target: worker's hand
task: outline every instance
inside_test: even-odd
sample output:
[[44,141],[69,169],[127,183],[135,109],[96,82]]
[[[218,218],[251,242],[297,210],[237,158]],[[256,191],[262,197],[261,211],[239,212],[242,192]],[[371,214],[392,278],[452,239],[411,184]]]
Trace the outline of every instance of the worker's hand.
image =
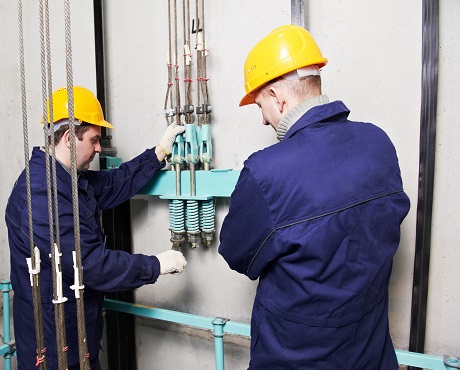
[[170,154],[177,135],[184,132],[185,130],[185,126],[181,124],[177,125],[175,121],[169,125],[167,127],[163,135],[158,144],[161,148],[166,156]]
[[160,263],[160,275],[169,274],[179,274],[186,268],[187,262],[185,258],[181,252],[173,250],[167,250],[167,251],[160,253],[156,256]]

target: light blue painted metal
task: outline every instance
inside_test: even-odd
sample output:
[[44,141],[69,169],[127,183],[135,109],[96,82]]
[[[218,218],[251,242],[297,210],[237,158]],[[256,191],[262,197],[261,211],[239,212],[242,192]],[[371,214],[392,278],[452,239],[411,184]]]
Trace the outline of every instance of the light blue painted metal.
[[199,159],[198,150],[197,127],[193,124],[186,124],[185,129],[185,159],[186,163],[198,163]]
[[452,370],[452,368],[446,366],[444,363],[443,357],[424,354],[399,350],[396,350],[397,359],[399,364],[433,370]]
[[460,358],[458,357],[450,357],[446,355],[444,355],[443,358],[445,364],[450,368],[452,367],[453,368],[460,369]]
[[[165,321],[197,327],[203,329],[212,329],[214,332],[215,340],[216,370],[223,370],[223,335],[226,333],[250,337],[250,325],[246,324],[229,321],[224,321],[227,319],[217,318],[213,319],[208,317],[173,311],[141,305],[127,303],[114,300],[106,299],[103,306],[107,309]],[[455,367],[447,366],[444,362],[443,357],[398,350],[396,350],[397,359],[400,365],[412,366],[432,370],[451,370]]]
[[108,170],[118,168],[122,163],[122,159],[121,157],[105,156],[100,156],[100,159],[104,159],[106,162],[106,168],[104,169]]
[[184,202],[180,200],[174,199],[169,199],[169,214],[170,226],[170,230],[176,233],[185,233],[185,223]]
[[219,318],[215,318],[212,322],[214,329],[213,335],[214,335],[215,354],[216,370],[224,370],[224,344],[223,340],[224,334],[224,329],[223,331],[224,326],[228,321],[228,319]]
[[[196,192],[195,196],[186,195],[176,196],[174,192],[176,181],[176,175],[174,171],[163,170],[154,176],[144,188],[140,190],[139,194],[152,195],[160,196],[165,199],[188,199],[205,200],[214,197],[229,197],[232,193],[234,189],[240,173],[240,170],[216,170],[214,169],[209,171],[199,170],[195,172],[196,188]],[[191,194],[190,187],[190,171],[181,171],[181,194]]]
[[186,224],[187,232],[190,234],[195,234],[199,233],[199,208],[198,201],[189,199],[186,203]]
[[185,157],[185,141],[183,135],[177,135],[174,143],[172,148],[171,159],[171,163],[176,164],[182,164]]
[[203,163],[210,163],[212,159],[212,147],[210,126],[209,124],[205,124],[201,126],[200,125],[199,138],[199,144],[200,162]]
[[[213,330],[215,340],[216,370],[224,370],[224,356],[223,337],[225,333],[243,336],[250,337],[250,325],[231,321],[227,319],[219,318],[213,318],[174,311],[142,305],[128,303],[109,299],[105,299],[104,304],[105,308],[111,310],[159,320],[167,321],[199,328]],[[458,367],[460,362],[459,358],[446,356],[442,357],[399,350],[396,350],[397,359],[400,365],[412,366],[432,370],[451,370]],[[5,370],[11,370],[11,355],[14,355],[10,332],[9,292],[11,291],[11,285],[9,281],[3,280],[1,284],[4,320],[4,344],[0,346],[0,356],[3,355],[5,359]]]
[[4,329],[3,342],[4,343],[0,348],[0,355],[3,355],[4,358],[5,370],[11,370],[11,357],[14,352],[14,343],[12,340],[11,342],[10,314],[9,293],[12,288],[10,282],[6,280],[2,280],[1,285],[2,298],[3,312],[3,325]]
[[[212,324],[213,318],[163,309],[149,306],[135,304],[109,299],[105,299],[104,304],[104,308],[120,312],[128,313],[140,316],[187,325],[205,329],[214,329]],[[250,336],[250,325],[231,321],[227,321],[223,330],[227,333],[244,336]]]
[[201,202],[201,211],[200,220],[201,230],[206,233],[211,233],[215,231],[215,210],[214,203],[212,199],[208,200],[205,200]]

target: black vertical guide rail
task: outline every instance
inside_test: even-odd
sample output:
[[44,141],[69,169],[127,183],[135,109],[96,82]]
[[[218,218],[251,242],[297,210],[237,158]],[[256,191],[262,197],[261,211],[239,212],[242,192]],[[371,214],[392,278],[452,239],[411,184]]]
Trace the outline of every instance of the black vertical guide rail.
[[[416,238],[413,283],[409,351],[424,353],[425,340],[427,309],[432,220],[433,193],[434,183],[436,139],[436,127],[438,79],[439,45],[439,0],[423,0],[422,5],[422,91],[420,133],[419,181],[417,211]],[[407,369],[417,369],[412,366]]]
[[[136,370],[135,331],[134,316],[109,310],[105,314],[108,368],[112,370]],[[106,243],[107,248],[117,250],[121,250],[132,253],[131,242],[130,213],[130,202],[128,201],[113,209],[103,211],[102,216],[102,223],[104,231],[107,236]],[[106,111],[105,80],[104,45],[104,27],[103,0],[93,0],[94,18],[95,40],[96,74],[97,96],[101,104],[104,115]],[[132,291],[126,291],[107,294],[108,298],[119,300],[132,303],[134,300],[134,295]],[[110,145],[110,137],[107,136],[107,129],[102,126],[103,145]],[[105,168],[105,163],[101,162],[101,169]]]

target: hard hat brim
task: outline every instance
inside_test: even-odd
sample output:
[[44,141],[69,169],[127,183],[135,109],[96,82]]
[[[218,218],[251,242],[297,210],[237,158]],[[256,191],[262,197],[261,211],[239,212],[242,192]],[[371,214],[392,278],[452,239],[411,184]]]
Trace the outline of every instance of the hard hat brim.
[[100,121],[97,125],[108,128],[115,129],[115,127],[111,124],[108,122],[104,120],[105,121]]
[[254,104],[255,102],[254,98],[254,94],[252,93],[248,93],[250,94],[245,95],[241,100],[239,104],[239,107],[246,106],[244,105]]

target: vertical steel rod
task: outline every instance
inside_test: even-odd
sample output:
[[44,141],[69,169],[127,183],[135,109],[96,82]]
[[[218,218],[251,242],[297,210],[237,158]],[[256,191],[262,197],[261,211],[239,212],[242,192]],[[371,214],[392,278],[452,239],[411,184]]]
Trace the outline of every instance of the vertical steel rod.
[[418,193],[415,254],[413,284],[409,351],[424,353],[426,324],[431,238],[433,197],[435,162],[436,136],[436,124],[438,81],[439,39],[439,0],[422,0],[422,92],[420,130],[419,188]]
[[303,27],[303,28],[307,29],[306,19],[305,14],[305,6],[306,0],[291,0],[291,24]]

